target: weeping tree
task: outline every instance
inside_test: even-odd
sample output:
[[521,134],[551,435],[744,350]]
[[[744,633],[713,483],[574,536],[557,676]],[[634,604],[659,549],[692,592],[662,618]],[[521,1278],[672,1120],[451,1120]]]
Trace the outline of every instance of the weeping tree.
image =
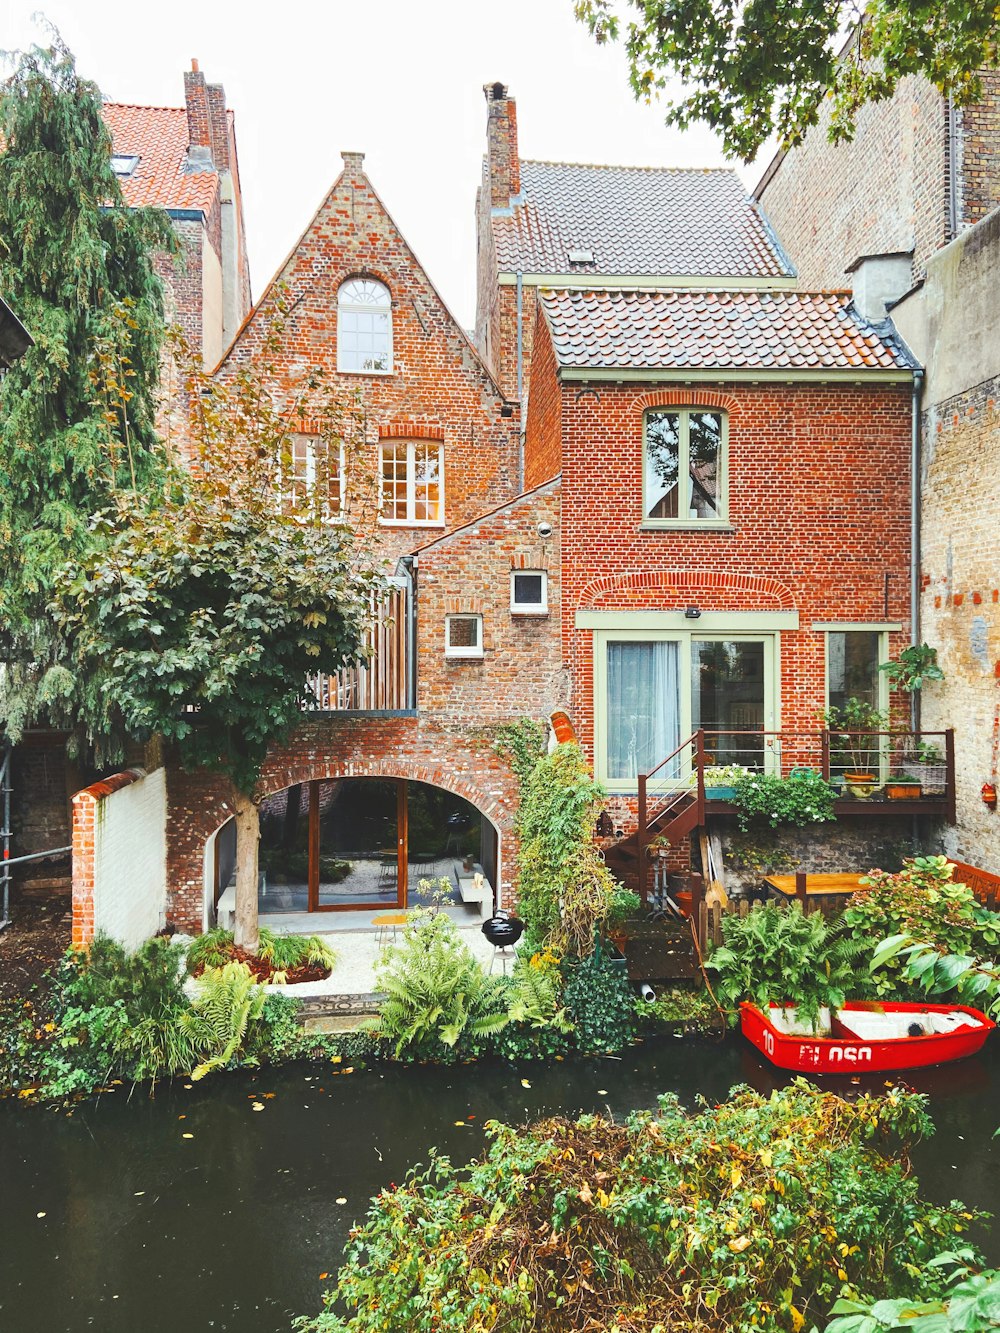
[[0,618],[4,667],[0,704],[0,724],[14,741],[40,710],[59,725],[72,721],[45,687],[48,671],[65,663],[65,642],[47,611],[59,569],[68,558],[84,558],[98,548],[103,535],[93,516],[137,501],[162,486],[165,462],[153,426],[163,326],[162,288],[154,270],[154,252],[175,249],[167,215],[158,210],[128,208],[111,165],[111,139],[102,118],[100,89],[78,75],[73,56],[53,30],[51,45],[4,57],[12,72],[0,87],[0,286],[35,342],[0,382]]
[[[363,657],[372,601],[382,582],[370,558],[374,491],[361,459],[364,420],[360,400],[337,397],[319,368],[305,372],[293,393],[280,386],[277,365],[289,310],[279,291],[275,311],[253,353],[212,380],[177,338],[176,358],[185,366],[189,467],[175,473],[160,503],[118,512],[95,552],[68,565],[59,577],[53,613],[72,650],[72,664],[61,685],[95,740],[120,726],[132,738],[160,736],[174,745],[184,767],[213,769],[232,782],[237,833],[236,943],[256,951],[259,808],[255,790],[269,748],[292,730],[312,697],[307,677],[337,670]],[[308,437],[295,430],[304,417],[311,425]]]
[[[866,103],[891,97],[903,77],[920,74],[960,105],[978,102],[984,93],[980,71],[1000,64],[1000,10],[995,3],[970,3],[964,0],[754,0],[575,0],[575,11],[599,42],[623,40],[634,95],[648,102],[666,93],[666,123],[683,129],[700,120],[720,134],[727,154],[750,162],[774,133],[783,148],[799,142],[807,129],[817,122],[825,100],[830,106],[829,135],[834,142],[852,138],[858,110]],[[853,39],[840,55],[844,35],[853,28]]]

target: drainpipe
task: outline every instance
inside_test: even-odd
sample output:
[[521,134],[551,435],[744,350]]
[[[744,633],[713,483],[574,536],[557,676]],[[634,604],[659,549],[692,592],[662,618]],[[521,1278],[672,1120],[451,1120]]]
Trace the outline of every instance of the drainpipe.
[[[921,435],[920,416],[921,400],[925,374],[923,368],[914,368],[912,386],[910,522],[910,598],[911,644],[916,645],[921,642],[920,629],[920,594],[921,532],[920,520],[921,478]],[[911,695],[911,724],[914,731],[919,730],[919,691],[913,691]]]
[[400,560],[407,582],[407,693],[406,706],[410,709],[416,709],[417,666],[416,621],[416,585],[414,575],[415,559],[414,555],[403,555]]
[[959,147],[958,143],[959,131],[959,113],[951,97],[947,101],[948,141],[949,192],[948,203],[948,241],[953,240],[958,235],[960,216],[960,188]]

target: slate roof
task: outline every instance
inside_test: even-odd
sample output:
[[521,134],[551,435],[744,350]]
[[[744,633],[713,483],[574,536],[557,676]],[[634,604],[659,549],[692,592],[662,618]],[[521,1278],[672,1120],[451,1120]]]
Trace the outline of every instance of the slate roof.
[[103,116],[113,136],[113,149],[116,154],[138,155],[140,160],[132,175],[120,179],[126,201],[131,207],[156,206],[166,209],[210,211],[218,193],[218,176],[214,170],[184,172],[190,142],[186,109],[105,103]]
[[677,370],[910,370],[913,364],[902,344],[884,337],[856,312],[849,292],[741,291],[544,290],[541,295],[559,366],[565,369]]
[[[775,278],[794,276],[794,269],[782,253],[758,205],[749,197],[736,173],[728,169],[660,169],[520,161],[521,203],[514,206],[511,215],[494,214],[493,221],[500,271],[548,274],[590,274],[604,276],[705,276]],[[591,249],[594,263],[588,265],[569,264],[569,249]]]

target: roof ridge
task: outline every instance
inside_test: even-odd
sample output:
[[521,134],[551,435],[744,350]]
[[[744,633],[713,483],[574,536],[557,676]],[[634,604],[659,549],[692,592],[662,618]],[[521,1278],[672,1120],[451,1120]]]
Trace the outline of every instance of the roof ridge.
[[575,162],[549,159],[532,159],[523,157],[519,159],[521,165],[581,167],[590,169],[603,170],[631,171],[651,173],[701,174],[722,173],[739,176],[733,167],[691,167],[673,166],[659,167],[647,165],[638,165],[607,163]]
[[759,298],[764,296],[785,298],[852,297],[854,292],[847,288],[791,289],[781,287],[769,288],[682,286],[670,287],[654,286],[638,283],[628,286],[610,286],[568,287],[545,285],[539,287],[539,292],[543,297],[553,295],[570,299],[641,294],[658,296],[666,298],[681,295],[723,296]]
[[145,104],[111,101],[109,100],[102,103],[104,108],[118,107],[125,109],[180,112],[186,115],[186,108],[181,106],[168,106],[157,104]]

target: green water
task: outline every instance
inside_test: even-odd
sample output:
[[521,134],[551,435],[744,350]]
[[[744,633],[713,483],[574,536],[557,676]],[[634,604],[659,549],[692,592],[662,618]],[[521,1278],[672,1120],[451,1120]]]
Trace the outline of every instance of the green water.
[[[569,1061],[548,1067],[481,1064],[456,1068],[398,1067],[331,1077],[332,1065],[219,1077],[191,1086],[160,1086],[154,1099],[123,1088],[71,1114],[7,1105],[0,1107],[0,1333],[60,1333],[94,1328],[104,1333],[195,1333],[211,1330],[269,1333],[288,1329],[292,1315],[317,1312],[351,1225],[366,1210],[368,1197],[424,1159],[432,1145],[464,1161],[483,1148],[483,1123],[492,1117],[519,1124],[547,1114],[609,1109],[618,1117],[670,1090],[691,1104],[699,1094],[716,1102],[738,1081],[767,1091],[782,1079],[737,1037],[720,1045],[663,1040],[631,1048],[622,1058]],[[927,1195],[994,1209],[1000,1207],[1000,1141],[991,1137],[1000,1122],[1000,1038],[994,1036],[981,1056],[912,1077],[912,1085],[930,1095],[938,1134],[916,1152],[916,1166]],[[1000,1231],[980,1238],[993,1262],[1000,1262]]]

